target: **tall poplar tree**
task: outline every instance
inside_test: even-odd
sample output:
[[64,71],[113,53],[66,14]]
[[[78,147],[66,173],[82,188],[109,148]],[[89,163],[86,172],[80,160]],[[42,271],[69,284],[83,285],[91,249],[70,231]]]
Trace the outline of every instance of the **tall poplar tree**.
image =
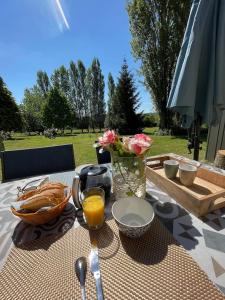
[[104,127],[105,113],[104,89],[105,86],[104,81],[104,77],[101,70],[100,65],[100,63],[98,59],[94,58],[91,67],[88,69],[86,79],[87,96],[89,100],[88,106],[89,108],[89,114],[90,126],[93,130],[94,132],[95,128],[99,128],[100,130]]
[[82,129],[83,133],[83,129],[88,127],[88,108],[87,95],[85,81],[86,73],[86,69],[82,61],[78,60],[77,64],[71,61],[69,70],[70,78],[71,101],[73,108],[74,108],[78,118],[78,127]]
[[47,73],[44,71],[39,70],[37,73],[37,86],[42,94],[43,97],[47,97],[47,95],[50,89],[51,88],[49,79]]
[[69,72],[63,64],[62,66],[54,70],[54,71],[51,77],[52,87],[58,89],[62,95],[64,95],[67,101],[67,103],[70,109],[71,119],[70,125],[71,131],[72,133],[72,129],[75,125],[76,121],[76,113],[74,110],[73,103],[71,103],[71,85]]
[[72,61],[70,63],[69,73],[70,81],[70,92],[69,101],[72,109],[72,113],[74,117],[74,120],[76,117],[77,121],[77,125],[79,128],[81,121],[81,117],[82,119],[81,113],[82,107],[82,103],[80,103],[80,99],[78,95],[79,81],[78,76],[78,72],[76,64]]
[[167,102],[171,86],[174,71],[184,34],[192,0],[128,0],[127,10],[129,15],[130,29],[132,35],[132,39],[131,43],[133,52],[135,58],[140,60],[141,64],[141,73],[144,77],[144,82],[146,87],[150,93],[155,107],[160,117],[160,123],[159,125],[162,129],[170,127],[172,114],[167,108]]
[[88,102],[86,84],[85,80],[86,78],[86,69],[82,61],[78,59],[77,64],[78,73],[79,85],[79,96],[81,100],[82,104],[82,119],[81,128],[88,128],[89,119],[88,112]]
[[112,110],[112,101],[115,91],[115,83],[113,77],[111,73],[109,73],[108,78],[108,95],[107,110],[107,114],[105,122],[105,127],[111,128],[112,126],[112,121],[113,117]]
[[88,102],[88,133],[92,127],[93,131],[94,131],[95,126],[94,125],[93,118],[94,120],[94,114],[92,102],[93,102],[93,90],[92,85],[93,87],[93,79],[91,68],[88,68],[86,73],[85,82],[87,96]]
[[53,88],[57,88],[58,89],[64,94],[68,101],[69,101],[70,85],[69,73],[67,69],[63,65],[57,69],[55,69],[51,77],[52,84]]

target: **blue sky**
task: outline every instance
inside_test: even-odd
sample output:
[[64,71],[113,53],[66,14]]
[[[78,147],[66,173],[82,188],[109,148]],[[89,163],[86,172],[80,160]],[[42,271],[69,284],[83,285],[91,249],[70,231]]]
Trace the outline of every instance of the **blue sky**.
[[[147,112],[152,111],[152,105],[150,101],[150,96],[141,83],[141,79],[138,75],[138,68],[139,64],[132,58],[130,43],[131,38],[129,30],[128,17],[125,8],[126,0],[8,0],[6,1],[2,0],[0,14],[0,74],[12,92],[18,103],[22,100],[24,89],[28,87],[32,87],[36,80],[36,72],[41,69],[46,71],[50,75],[54,69],[63,64],[68,67],[70,61],[80,59],[84,62],[86,66],[90,65],[93,57],[98,57],[107,83],[107,76],[110,71],[113,75],[116,79],[123,60],[125,57],[131,70],[135,76],[136,84],[140,93],[141,103],[141,109]],[[107,101],[107,93],[105,97]]]

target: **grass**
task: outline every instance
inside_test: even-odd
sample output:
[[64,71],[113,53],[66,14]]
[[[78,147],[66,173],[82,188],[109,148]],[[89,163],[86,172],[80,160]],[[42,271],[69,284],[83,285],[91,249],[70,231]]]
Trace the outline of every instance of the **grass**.
[[[192,154],[188,154],[187,143],[187,139],[186,137],[166,136],[160,136],[154,135],[154,132],[158,129],[156,128],[146,128],[144,131],[145,134],[148,134],[153,138],[154,142],[152,146],[149,154],[152,155],[157,155],[161,153],[170,153],[172,152],[186,157],[192,159],[193,157],[193,152]],[[203,142],[201,146],[202,146],[202,150],[200,150],[199,159],[201,161],[205,160],[206,144],[206,137],[202,138]]]
[[[94,142],[102,133],[81,133],[80,131],[76,131],[71,134],[68,132],[63,136],[58,136],[54,139],[49,139],[42,136],[27,136],[21,133],[21,134],[18,133],[13,136],[13,140],[8,140],[4,142],[5,150],[21,149],[26,148],[32,148],[57,145],[68,144],[72,143],[74,146],[74,152],[76,165],[87,163],[97,163],[95,150],[92,146]],[[187,141],[184,137],[159,136],[153,135],[157,128],[146,128],[144,132],[145,133],[152,136],[154,142],[150,151],[149,155],[157,155],[157,154],[173,152],[187,157],[192,158],[193,154],[188,154],[188,151],[186,147]],[[203,150],[200,151],[200,160],[203,160],[204,158],[206,147],[206,140],[202,144]],[[1,179],[1,171],[0,173],[0,181]]]

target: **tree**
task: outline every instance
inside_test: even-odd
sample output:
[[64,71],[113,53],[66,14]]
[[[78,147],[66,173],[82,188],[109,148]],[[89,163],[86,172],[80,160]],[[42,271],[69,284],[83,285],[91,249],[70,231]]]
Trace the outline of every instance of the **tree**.
[[29,132],[34,131],[42,131],[44,130],[43,119],[43,109],[46,103],[47,99],[47,93],[46,96],[45,96],[37,85],[34,85],[33,87],[29,89],[25,89],[24,94],[23,102],[22,103],[21,110],[24,121],[24,125],[25,129]]
[[71,107],[72,114],[74,115],[74,119],[78,118],[78,127],[81,121],[81,108],[82,104],[78,96],[78,84],[79,86],[78,79],[78,72],[76,64],[72,61],[70,63],[69,75],[70,81],[70,93],[69,100]]
[[143,115],[143,126],[146,127],[154,127],[158,126],[159,121],[159,117],[157,113],[147,113]]
[[83,129],[88,127],[88,103],[86,89],[85,81],[86,73],[86,69],[82,61],[78,60],[77,65],[73,62],[71,60],[69,73],[70,75],[70,92],[71,104],[78,117],[78,127],[82,129],[83,133]]
[[82,61],[80,60],[79,59],[77,63],[78,69],[79,87],[79,96],[82,102],[82,119],[81,128],[83,131],[83,128],[88,128],[89,121],[88,110],[88,104],[87,91],[85,79],[86,79],[86,69]]
[[101,70],[99,60],[95,58],[96,59],[93,59],[91,67],[88,69],[86,77],[86,83],[87,97],[89,100],[88,106],[89,108],[89,114],[90,126],[92,127],[93,131],[97,126],[100,130],[104,127],[105,113],[104,91],[105,84],[104,83],[104,77]]
[[104,123],[106,115],[105,109],[104,92],[105,85],[104,81],[104,77],[102,73],[100,67],[100,63],[99,65],[99,94],[97,108],[97,112],[96,119],[97,125],[100,131],[104,127]]
[[70,73],[63,64],[62,66],[57,69],[55,69],[51,77],[52,86],[60,91],[60,93],[64,95],[67,101],[68,105],[70,109],[71,120],[70,125],[71,131],[72,133],[72,129],[75,125],[76,121],[77,118],[76,113],[74,106],[73,99],[73,90],[71,84],[70,77]]
[[107,106],[108,104],[108,110],[105,122],[105,127],[111,128],[113,116],[112,111],[112,101],[115,91],[115,85],[113,77],[111,73],[109,73],[108,78],[108,101]]
[[93,100],[93,93],[92,84],[93,86],[92,73],[91,68],[88,68],[86,74],[85,82],[86,88],[87,97],[88,101],[88,133],[90,129],[92,126],[93,132],[95,127],[95,125],[94,127],[93,118],[94,113],[93,110],[93,104],[92,106]]
[[42,119],[37,118],[36,116],[29,111],[26,111],[23,106],[22,104],[20,107],[20,111],[23,122],[23,129],[25,129],[28,133],[38,131],[38,132],[42,132],[44,129]]
[[70,126],[71,124],[71,111],[66,98],[57,88],[53,88],[49,93],[48,99],[46,104],[44,108],[43,115],[45,125],[49,128],[54,127],[64,130],[66,126]]
[[69,101],[70,85],[69,71],[63,65],[59,68],[54,70],[54,71],[51,77],[52,85],[53,87],[58,89],[64,94],[68,101]]
[[11,92],[8,89],[2,78],[0,76],[0,130],[6,131],[19,130],[21,129],[22,125],[22,121],[20,113],[17,105],[13,97]]
[[37,72],[37,86],[39,89],[43,97],[47,97],[47,95],[50,89],[51,88],[49,79],[47,73],[40,70],[40,71]]
[[171,86],[174,71],[189,13],[191,2],[191,0],[128,0],[128,4],[127,9],[129,17],[130,26],[130,30],[132,34],[132,39],[131,43],[134,56],[141,61],[141,73],[144,77],[144,81],[145,85],[150,92],[156,109],[158,111],[160,118],[160,129],[169,128],[171,123],[172,116],[171,112],[167,109],[167,102]]
[[125,60],[121,68],[120,75],[114,96],[113,94],[111,109],[113,117],[111,121],[111,128],[117,129],[120,134],[134,134],[140,131],[142,126],[142,113],[137,114],[137,110],[140,106],[139,99],[139,95],[136,89],[133,78],[132,74],[129,72],[127,64]]

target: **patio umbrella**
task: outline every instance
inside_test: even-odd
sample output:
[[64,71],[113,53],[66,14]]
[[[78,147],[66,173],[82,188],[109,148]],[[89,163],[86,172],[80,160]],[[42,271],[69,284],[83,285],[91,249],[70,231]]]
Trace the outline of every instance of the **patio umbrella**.
[[194,147],[194,159],[198,160],[199,148],[199,132],[201,121],[210,125],[217,123],[220,119],[220,115],[225,107],[225,0],[194,0],[192,4],[189,18],[181,49],[177,63],[170,93],[167,106],[180,113],[183,127],[189,128],[193,123],[195,128]]

